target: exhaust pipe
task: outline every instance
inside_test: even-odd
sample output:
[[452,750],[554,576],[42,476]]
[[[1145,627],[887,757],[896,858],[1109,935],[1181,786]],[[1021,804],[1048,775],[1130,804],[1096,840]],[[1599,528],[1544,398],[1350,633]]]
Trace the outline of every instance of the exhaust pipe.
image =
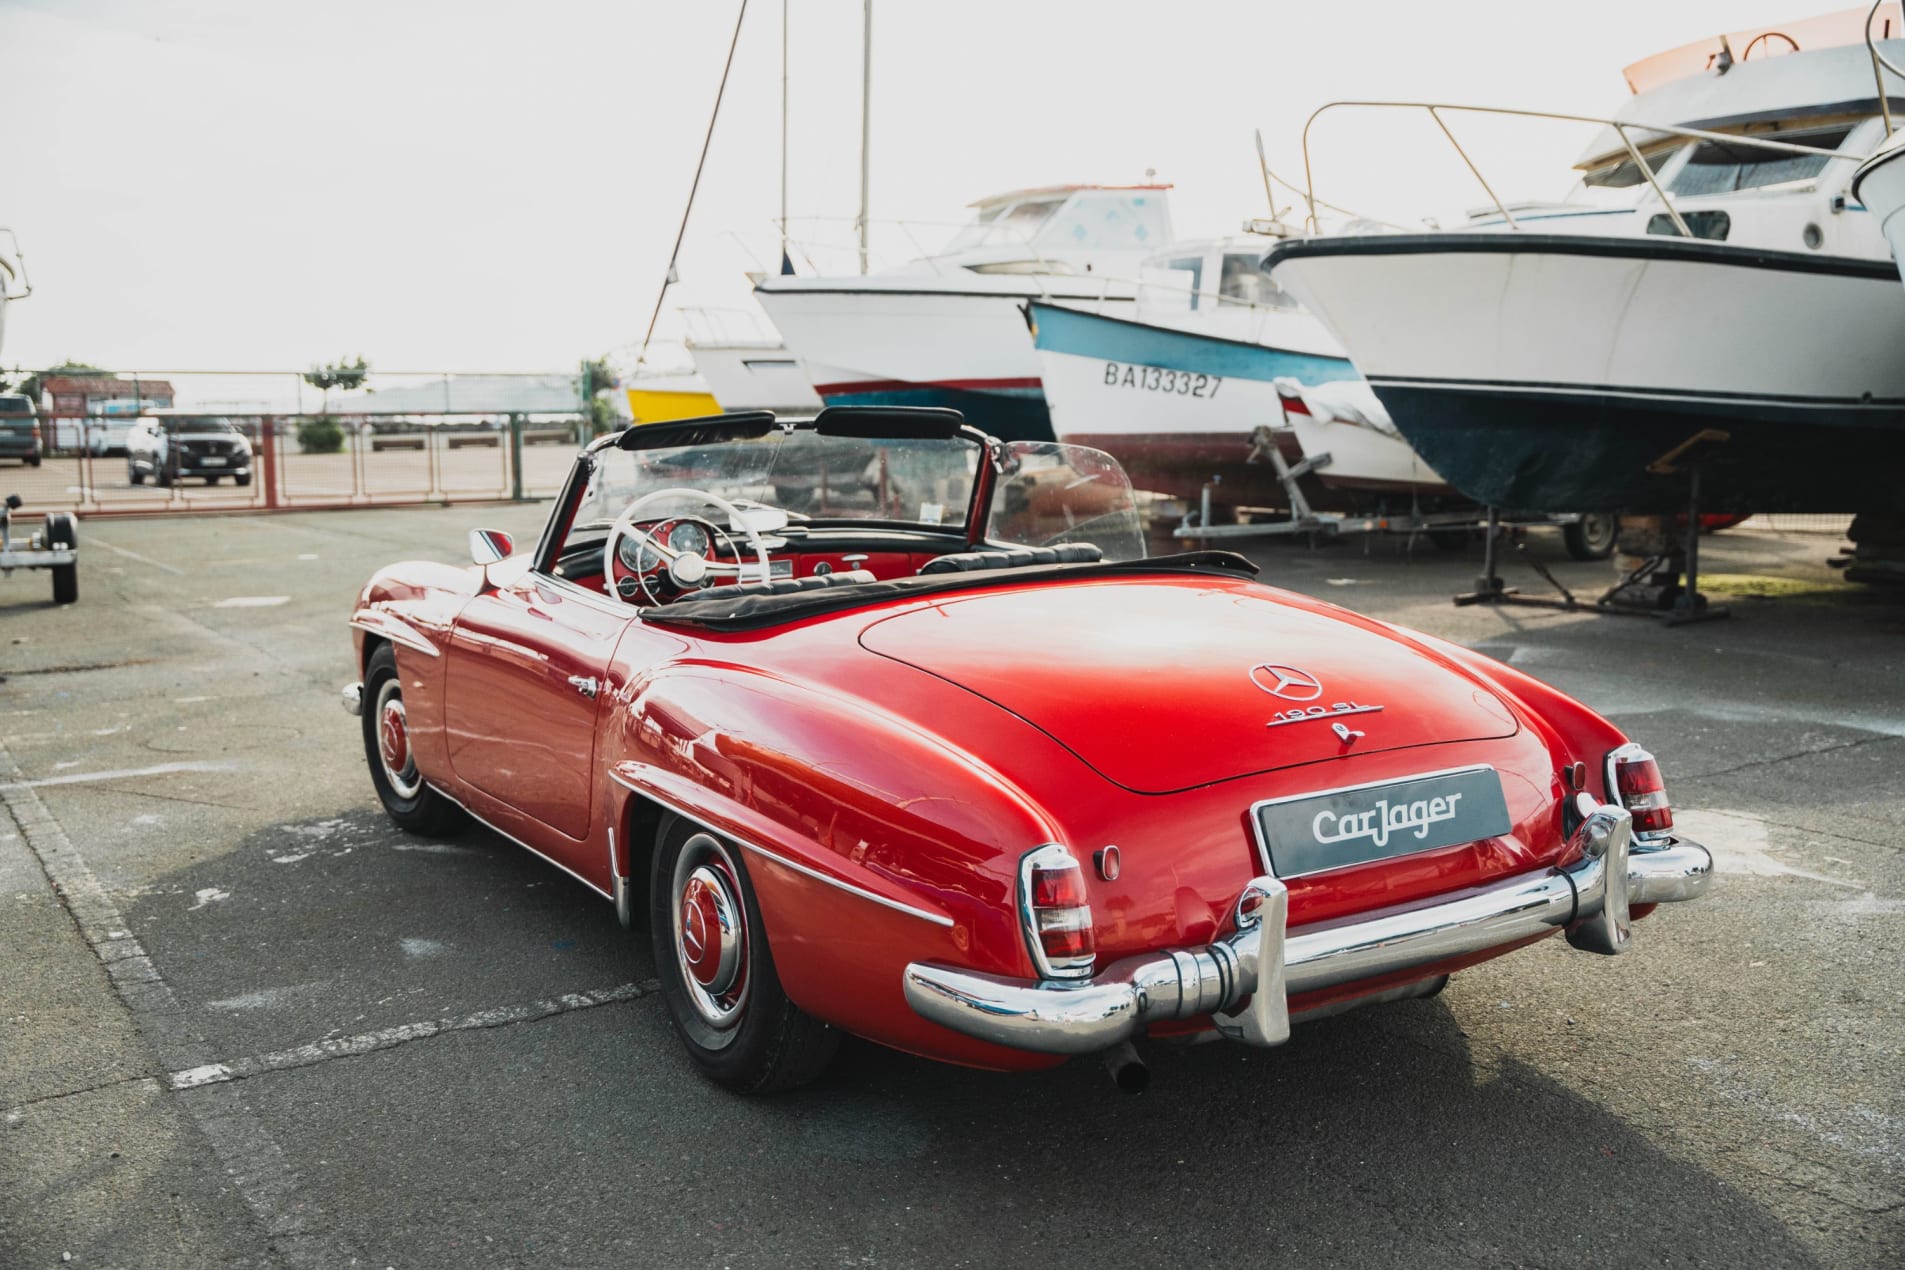
[[1150,1077],[1148,1066],[1129,1041],[1125,1041],[1103,1052],[1101,1057],[1107,1071],[1118,1088],[1129,1094],[1136,1095],[1141,1094],[1148,1088]]

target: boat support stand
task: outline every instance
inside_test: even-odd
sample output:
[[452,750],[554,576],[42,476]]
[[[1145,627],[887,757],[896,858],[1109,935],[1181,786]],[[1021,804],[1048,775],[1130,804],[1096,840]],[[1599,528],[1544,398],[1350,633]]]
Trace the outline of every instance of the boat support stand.
[[1700,467],[1691,465],[1685,530],[1677,551],[1672,547],[1651,555],[1593,601],[1584,601],[1571,592],[1521,543],[1515,544],[1521,559],[1555,590],[1551,595],[1523,595],[1518,588],[1506,585],[1498,569],[1498,544],[1502,538],[1499,509],[1489,508],[1484,553],[1484,573],[1476,579],[1476,590],[1453,597],[1457,607],[1488,603],[1653,618],[1667,627],[1730,617],[1728,606],[1711,604],[1699,590]]

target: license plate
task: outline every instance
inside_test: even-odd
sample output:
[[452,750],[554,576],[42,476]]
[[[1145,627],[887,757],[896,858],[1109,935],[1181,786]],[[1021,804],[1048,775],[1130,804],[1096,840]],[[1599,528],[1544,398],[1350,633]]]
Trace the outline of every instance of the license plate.
[[221,456],[205,456],[200,459],[201,464],[207,466],[221,466],[226,463],[226,459]]
[[1510,824],[1498,773],[1484,766],[1261,802],[1251,809],[1266,867],[1277,877],[1290,878],[1507,834]]

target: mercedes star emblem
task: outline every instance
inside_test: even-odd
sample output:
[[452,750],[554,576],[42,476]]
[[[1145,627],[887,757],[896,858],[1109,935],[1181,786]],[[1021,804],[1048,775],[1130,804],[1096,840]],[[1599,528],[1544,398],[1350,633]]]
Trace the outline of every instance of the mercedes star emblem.
[[1311,701],[1321,696],[1323,689],[1318,679],[1304,671],[1283,665],[1261,664],[1250,670],[1250,678],[1258,687],[1272,695],[1291,701]]

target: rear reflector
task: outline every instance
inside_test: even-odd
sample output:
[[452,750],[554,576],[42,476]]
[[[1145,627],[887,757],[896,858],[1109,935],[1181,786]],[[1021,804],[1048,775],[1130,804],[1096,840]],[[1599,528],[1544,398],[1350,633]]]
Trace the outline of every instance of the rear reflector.
[[1629,744],[1619,748],[1610,755],[1612,791],[1632,817],[1634,833],[1643,835],[1660,834],[1672,829],[1673,817],[1670,803],[1657,762],[1651,754],[1637,745]]
[[1048,844],[1029,853],[1021,862],[1020,894],[1029,947],[1042,978],[1088,978],[1096,963],[1092,915],[1079,864],[1062,845]]

